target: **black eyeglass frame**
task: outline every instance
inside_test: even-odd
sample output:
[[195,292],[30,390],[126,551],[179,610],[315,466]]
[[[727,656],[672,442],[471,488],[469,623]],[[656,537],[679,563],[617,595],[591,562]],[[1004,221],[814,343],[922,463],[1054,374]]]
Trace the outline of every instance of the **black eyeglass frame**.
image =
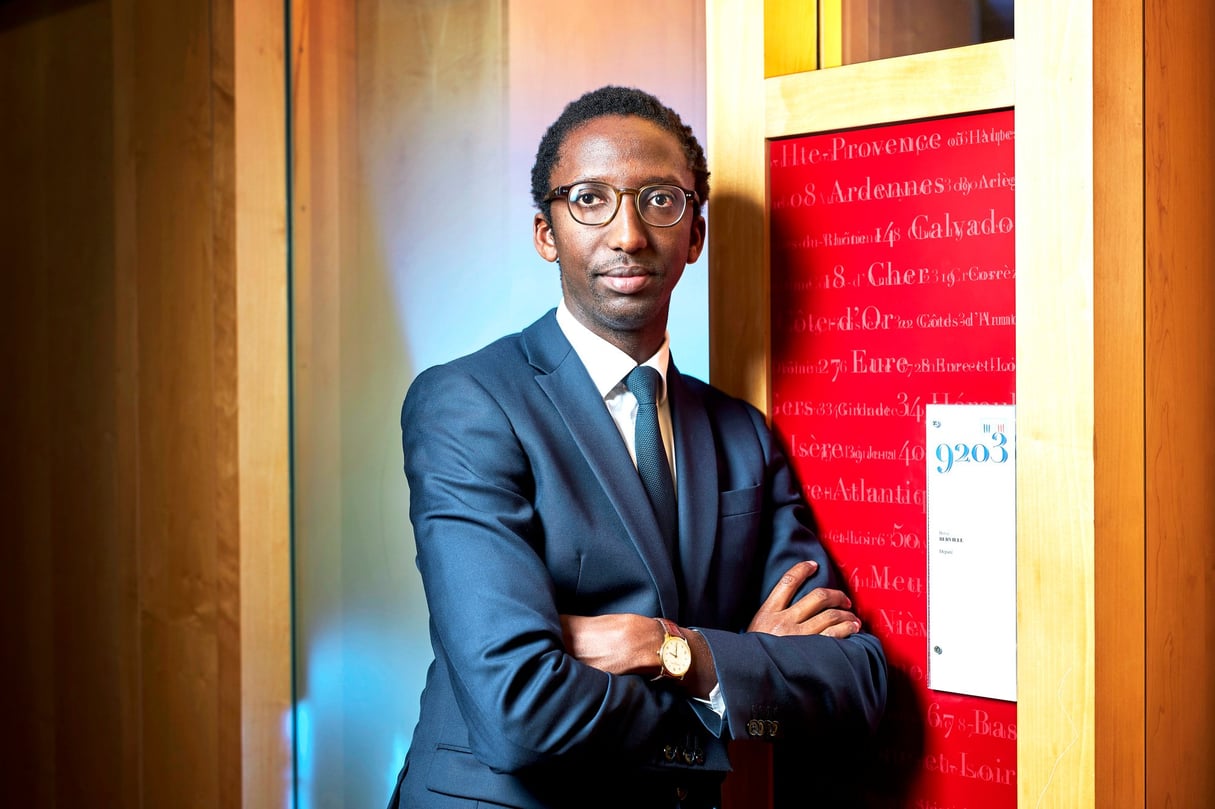
[[[651,227],[664,228],[674,227],[682,221],[689,209],[688,202],[692,202],[692,207],[700,206],[700,201],[696,192],[671,183],[654,183],[636,188],[625,187],[621,188],[602,181],[583,180],[559,186],[551,190],[544,200],[548,204],[560,198],[565,198],[570,217],[582,225],[588,227],[603,227],[611,223],[619,212],[622,197],[625,193],[634,195],[634,205],[640,219]],[[611,189],[615,197],[615,205],[612,213],[603,223],[589,224],[579,219],[570,205],[569,194],[573,188],[586,184],[593,184]],[[685,206],[678,219],[668,224],[656,224],[648,221],[641,210],[640,203],[642,192],[653,188],[673,188],[683,193],[685,200]]]

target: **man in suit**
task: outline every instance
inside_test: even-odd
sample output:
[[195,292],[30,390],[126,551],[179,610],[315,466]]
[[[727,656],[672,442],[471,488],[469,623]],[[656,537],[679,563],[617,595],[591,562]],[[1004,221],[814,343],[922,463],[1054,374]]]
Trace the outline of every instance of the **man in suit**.
[[702,148],[675,112],[641,91],[607,86],[571,103],[543,137],[533,170],[534,246],[542,258],[559,265],[561,304],[525,330],[417,377],[402,410],[403,448],[420,569],[430,610],[434,653],[415,733],[390,807],[717,807],[729,739],[762,738],[792,749],[804,744],[843,758],[874,728],[885,706],[886,664],[879,642],[863,630],[821,544],[788,463],[758,410],[676,370],[665,333],[670,297],[687,264],[697,261],[704,244],[708,175]]

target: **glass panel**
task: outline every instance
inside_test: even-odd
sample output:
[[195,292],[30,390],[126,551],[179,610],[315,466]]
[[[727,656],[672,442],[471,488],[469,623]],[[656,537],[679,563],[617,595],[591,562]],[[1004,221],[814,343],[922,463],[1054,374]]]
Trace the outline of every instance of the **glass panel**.
[[[705,139],[704,9],[701,1],[618,0],[609,4],[490,0],[291,0],[292,259],[297,789],[296,807],[381,806],[386,803],[411,738],[424,677],[431,658],[426,605],[416,567],[400,447],[399,408],[414,375],[523,327],[558,303],[558,273],[536,255],[531,243],[530,168],[542,132],[570,99],[606,83],[638,85],[665,99]],[[670,330],[682,371],[708,376],[707,276],[704,256],[684,277],[673,302]],[[584,39],[587,31],[611,32],[607,60],[590,66],[560,47]],[[669,44],[658,55],[651,46],[656,35]],[[466,210],[471,188],[478,197],[476,212]],[[619,21],[646,22],[622,32]]]
[[823,0],[820,5],[822,35],[821,66],[828,67],[952,48],[1013,37],[1013,0],[834,0]]

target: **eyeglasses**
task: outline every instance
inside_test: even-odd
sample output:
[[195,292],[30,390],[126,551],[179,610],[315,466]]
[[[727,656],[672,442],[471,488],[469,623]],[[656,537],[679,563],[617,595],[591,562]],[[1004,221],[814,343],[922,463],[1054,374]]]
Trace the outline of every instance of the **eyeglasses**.
[[603,226],[612,221],[619,210],[622,194],[634,194],[637,211],[642,221],[651,226],[665,228],[678,224],[684,216],[688,201],[699,202],[695,192],[674,185],[664,184],[647,185],[640,188],[616,188],[604,182],[581,182],[571,185],[559,186],[548,194],[544,201],[549,202],[561,197],[565,198],[571,215],[578,223],[589,226]]

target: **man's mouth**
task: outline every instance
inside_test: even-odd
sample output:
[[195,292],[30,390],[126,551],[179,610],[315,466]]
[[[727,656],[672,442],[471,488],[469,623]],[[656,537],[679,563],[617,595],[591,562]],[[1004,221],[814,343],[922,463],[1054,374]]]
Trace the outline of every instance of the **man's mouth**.
[[634,294],[642,290],[652,283],[656,276],[649,270],[643,267],[635,266],[615,267],[601,274],[600,277],[605,285],[619,294]]

